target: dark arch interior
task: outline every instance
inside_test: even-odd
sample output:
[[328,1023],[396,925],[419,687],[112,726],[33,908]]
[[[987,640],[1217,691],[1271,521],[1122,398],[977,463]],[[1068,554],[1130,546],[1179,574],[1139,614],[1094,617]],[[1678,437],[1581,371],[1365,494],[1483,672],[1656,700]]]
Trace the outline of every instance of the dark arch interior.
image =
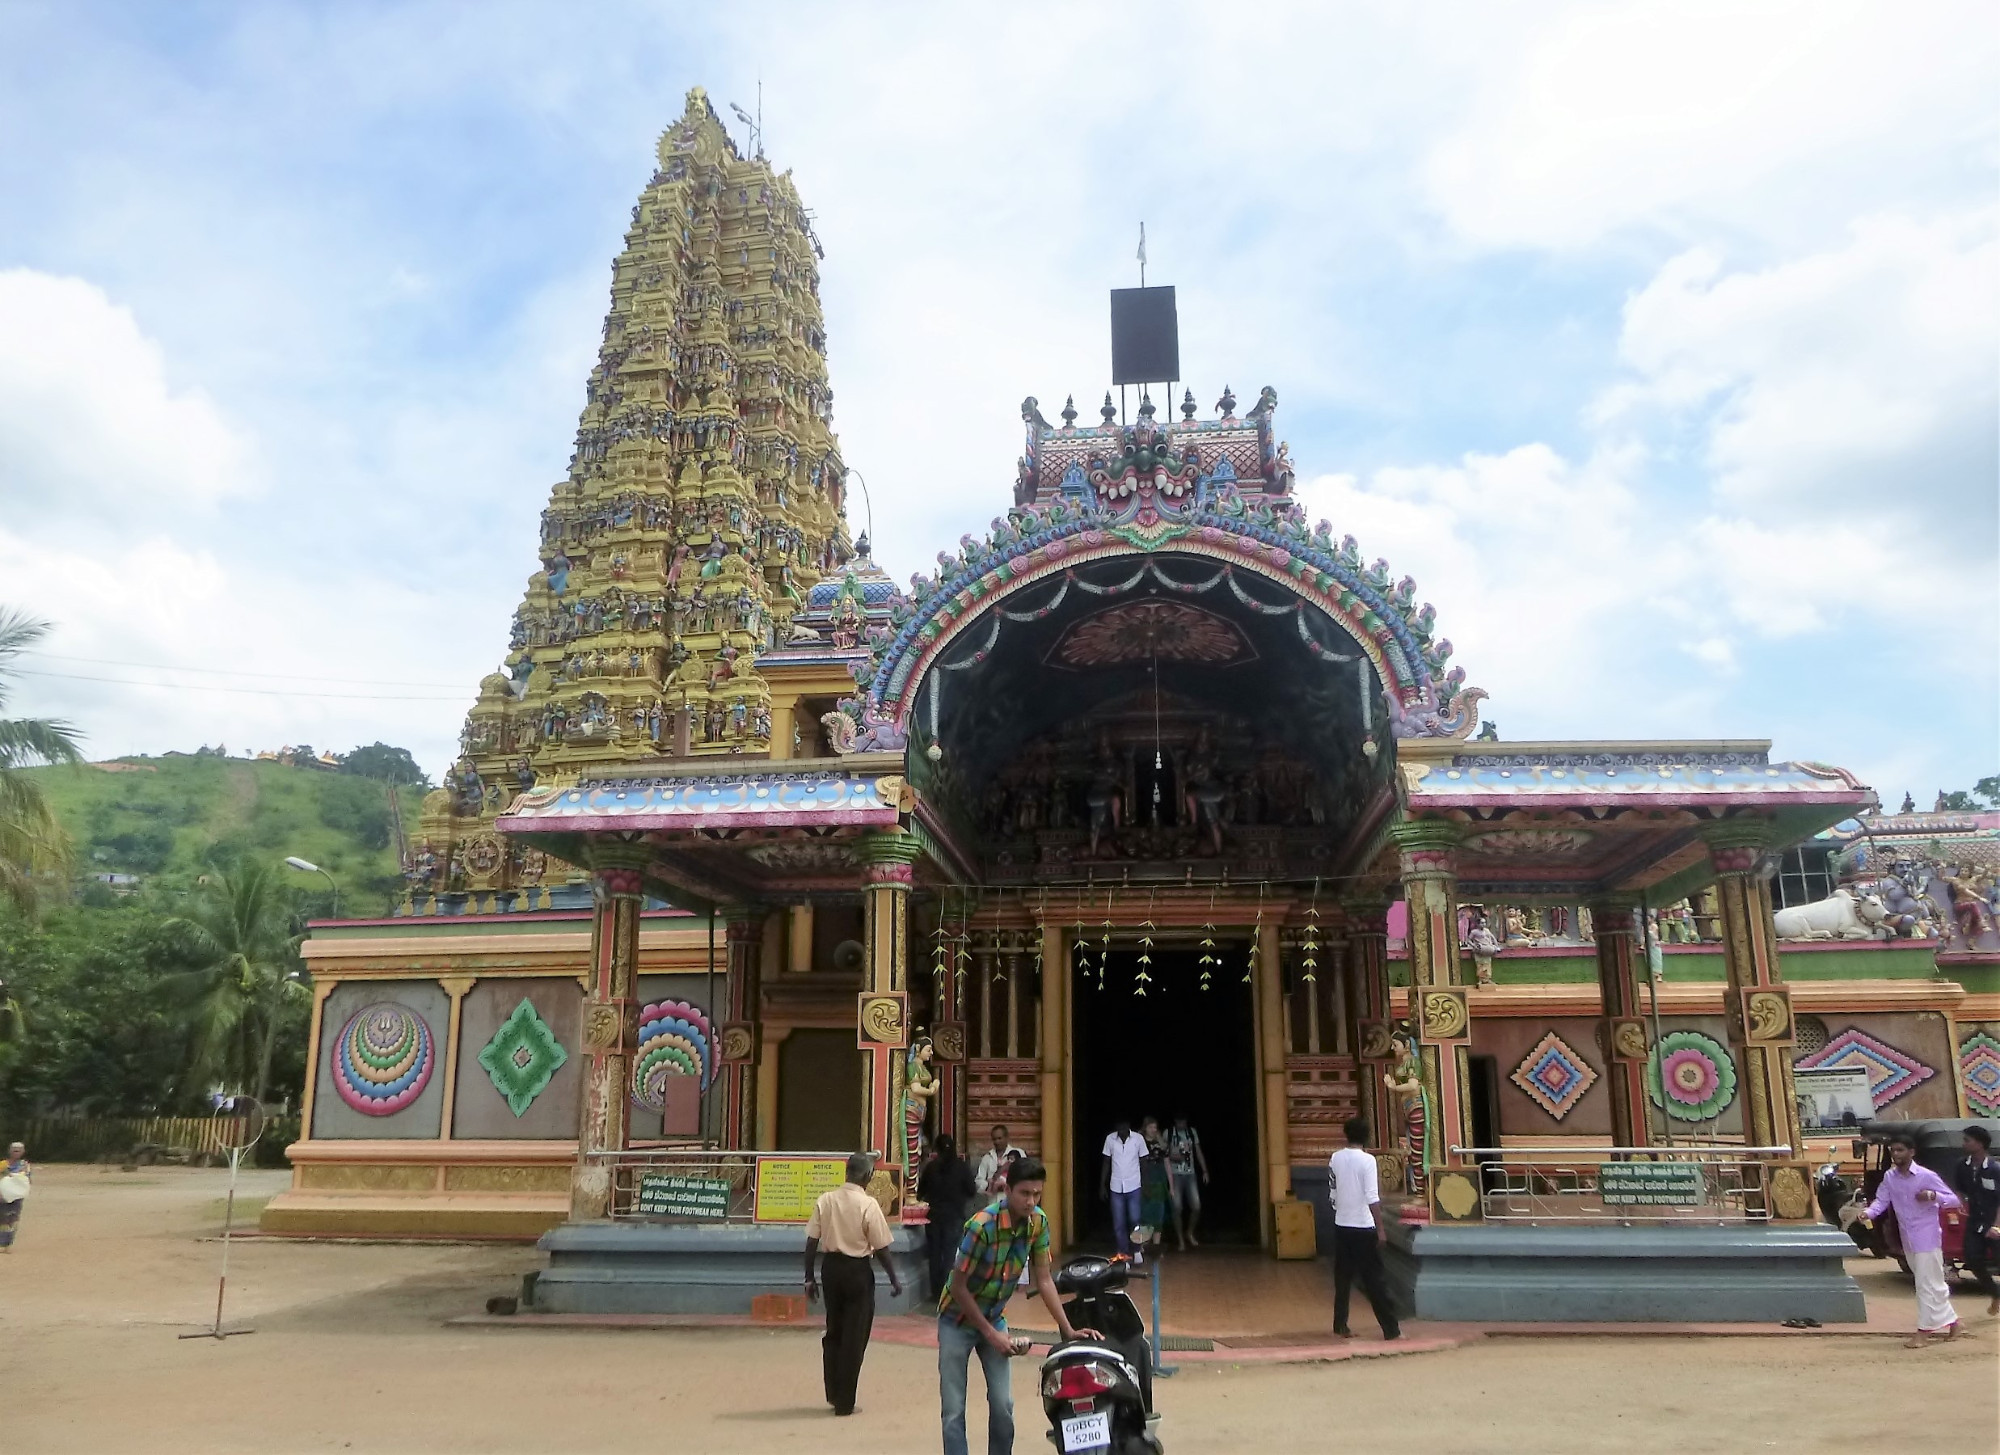
[[[1116,558],[1081,567],[1052,611],[1063,577],[1052,577],[1004,598],[957,635],[920,687],[912,719],[912,773],[989,871],[1051,874],[1081,860],[1227,858],[1244,849],[1270,858],[1269,829],[1310,829],[1323,858],[1387,778],[1391,752],[1363,753],[1364,738],[1388,743],[1385,709],[1373,668],[1343,628],[1269,578],[1241,570],[1219,581],[1213,559],[1168,554]],[[1105,800],[1115,800],[1120,835],[1106,822]],[[1181,586],[1215,581],[1201,593],[1172,589],[1160,577]],[[940,758],[929,759],[933,722]]]

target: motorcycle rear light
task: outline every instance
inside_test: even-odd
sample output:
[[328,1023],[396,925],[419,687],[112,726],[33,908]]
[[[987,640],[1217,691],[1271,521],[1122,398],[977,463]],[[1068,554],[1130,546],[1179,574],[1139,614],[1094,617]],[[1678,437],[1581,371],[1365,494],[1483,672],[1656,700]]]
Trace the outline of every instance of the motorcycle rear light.
[[1064,1366],[1045,1381],[1044,1394],[1069,1401],[1088,1400],[1111,1391],[1113,1387],[1110,1372],[1101,1366],[1085,1363],[1072,1363]]

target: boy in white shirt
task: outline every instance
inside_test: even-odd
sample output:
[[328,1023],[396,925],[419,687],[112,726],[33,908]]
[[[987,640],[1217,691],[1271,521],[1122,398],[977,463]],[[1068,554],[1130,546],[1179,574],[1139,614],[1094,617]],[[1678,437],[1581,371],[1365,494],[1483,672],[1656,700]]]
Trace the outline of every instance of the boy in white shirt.
[[1335,1263],[1334,1328],[1339,1337],[1351,1337],[1348,1319],[1351,1290],[1357,1277],[1387,1342],[1400,1338],[1401,1329],[1387,1291],[1379,1247],[1386,1242],[1375,1157],[1365,1149],[1370,1129],[1365,1119],[1355,1118],[1345,1122],[1344,1131],[1348,1145],[1332,1154],[1329,1165],[1329,1197],[1335,1213],[1334,1259]]
[[1142,1161],[1148,1149],[1144,1137],[1132,1130],[1128,1119],[1120,1119],[1103,1144],[1101,1194],[1111,1202],[1114,1235],[1118,1252],[1129,1257],[1135,1252],[1130,1233],[1139,1220],[1141,1203]]

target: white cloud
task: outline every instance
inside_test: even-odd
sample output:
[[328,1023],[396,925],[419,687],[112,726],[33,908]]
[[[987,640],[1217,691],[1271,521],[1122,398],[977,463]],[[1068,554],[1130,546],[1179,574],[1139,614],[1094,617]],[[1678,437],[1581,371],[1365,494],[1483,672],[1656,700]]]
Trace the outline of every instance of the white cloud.
[[0,493],[13,517],[67,509],[97,514],[108,507],[163,513],[205,507],[252,490],[248,444],[201,391],[171,385],[160,346],[142,332],[133,315],[88,281],[19,268],[0,271],[0,461],[5,461]]
[[1844,220],[1854,210],[1921,193],[1991,139],[1996,29],[1985,4],[1880,5],[1864,0],[1639,0],[1546,10],[1525,53],[1496,59],[1456,130],[1436,144],[1423,171],[1434,204],[1461,235],[1485,245],[1572,248],[1630,224],[1675,231],[1707,223],[1790,236],[1803,218]]

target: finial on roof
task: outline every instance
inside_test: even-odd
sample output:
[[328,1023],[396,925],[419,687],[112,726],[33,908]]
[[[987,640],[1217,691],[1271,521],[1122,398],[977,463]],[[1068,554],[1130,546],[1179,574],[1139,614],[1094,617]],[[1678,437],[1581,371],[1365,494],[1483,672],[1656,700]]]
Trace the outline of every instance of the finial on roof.
[[1197,410],[1197,406],[1191,388],[1184,390],[1184,397],[1180,406],[1184,421],[1192,424]]
[[1220,416],[1225,419],[1233,417],[1237,401],[1230,386],[1226,385],[1221,398],[1217,401],[1216,408]]
[[1143,420],[1150,422],[1155,417],[1156,411],[1148,393],[1142,393],[1142,397],[1138,412],[1139,417]]
[[1074,404],[1073,394],[1067,397],[1065,405],[1061,413],[1065,428],[1073,427],[1078,414]]
[[1107,390],[1100,412],[1104,425],[1109,427],[1114,421],[1117,414],[1117,409],[1112,400],[1111,393]]
[[854,540],[854,547],[855,555],[861,559],[866,560],[870,558],[870,542],[868,534],[864,531]]

